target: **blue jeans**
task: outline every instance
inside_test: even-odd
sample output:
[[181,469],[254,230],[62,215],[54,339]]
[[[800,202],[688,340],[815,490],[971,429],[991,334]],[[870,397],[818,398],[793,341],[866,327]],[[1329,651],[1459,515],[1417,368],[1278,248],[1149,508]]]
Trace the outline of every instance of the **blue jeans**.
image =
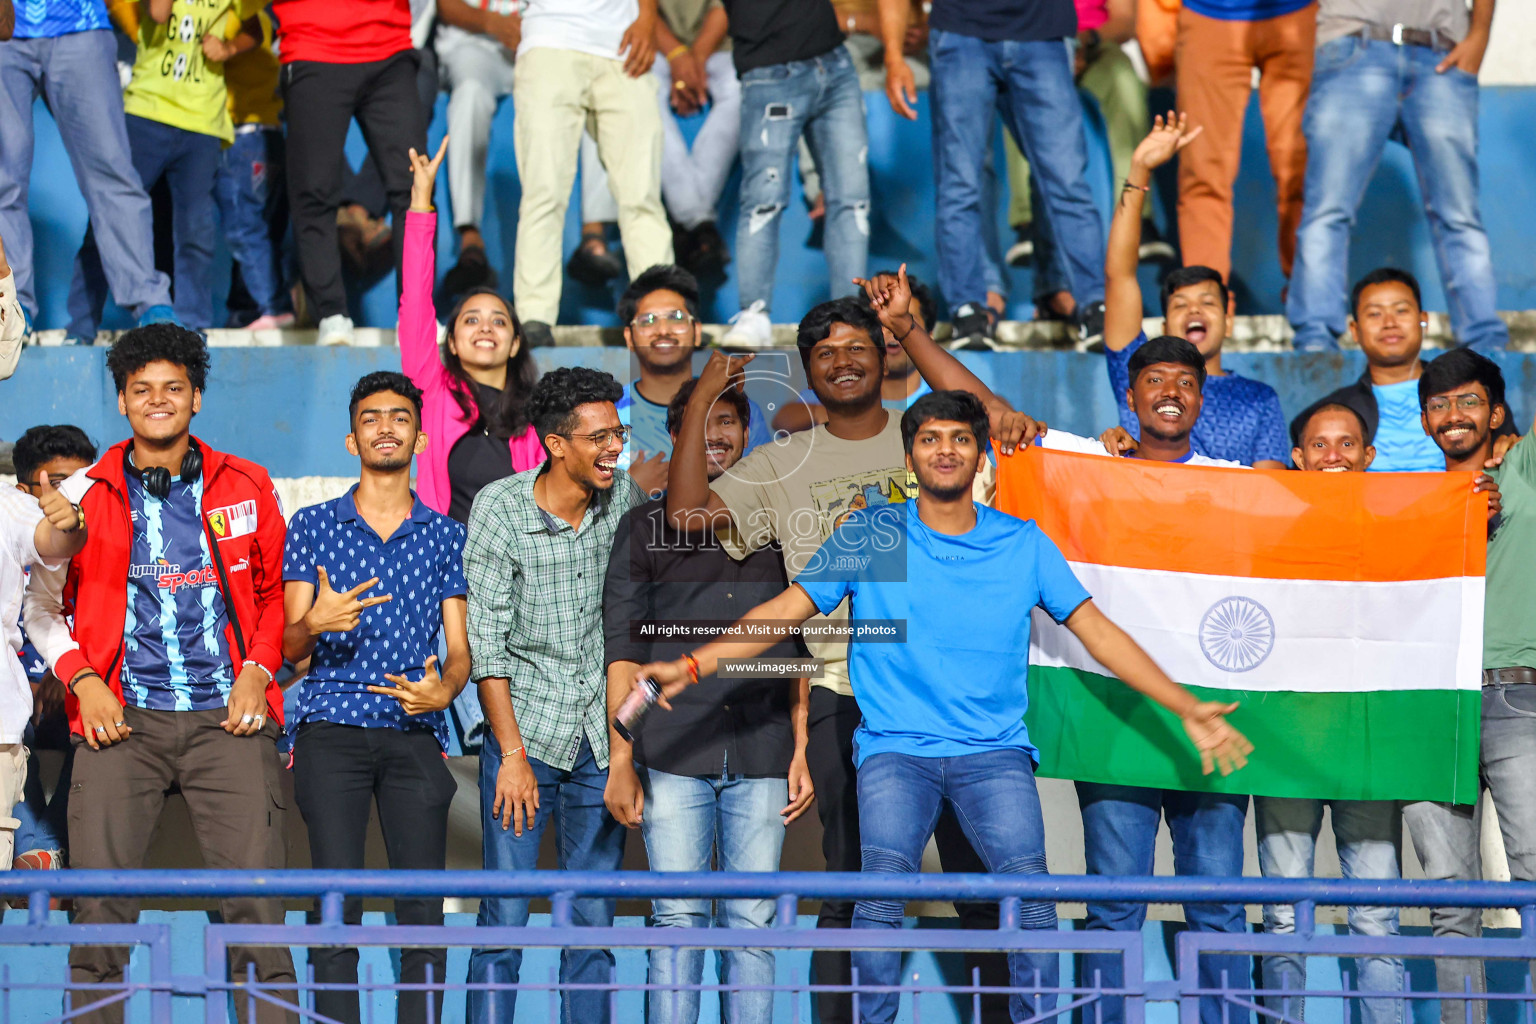
[[[1328,800],[1343,877],[1353,879],[1399,879],[1400,805],[1394,801],[1364,801]],[[1260,867],[1264,877],[1301,878],[1313,877],[1316,846],[1325,800],[1255,797]],[[1363,992],[1403,992],[1403,964],[1401,959],[1383,956],[1357,957],[1354,987]],[[1306,957],[1288,953],[1266,956],[1262,963],[1263,988],[1306,990]],[[1348,919],[1350,934],[1370,936],[1398,935],[1399,912],[1396,907],[1349,907]],[[1365,1024],[1401,1024],[1404,1016],[1402,999],[1363,999],[1360,1019]],[[1288,903],[1264,906],[1265,931],[1286,935],[1294,932],[1294,907]],[[1270,1007],[1295,1019],[1305,1019],[1303,997],[1269,998]]]
[[987,283],[983,220],[997,217],[996,207],[987,205],[984,166],[989,157],[994,115],[999,112],[1028,160],[1040,190],[1041,209],[1049,215],[1036,219],[1059,254],[1055,263],[1062,271],[1060,284],[1082,306],[1103,300],[1104,227],[1087,180],[1087,147],[1081,104],[1073,77],[1071,50],[1064,40],[989,42],[963,34],[934,30],[930,39],[939,285],[953,313],[963,304],[984,302]]
[[283,270],[282,239],[287,229],[286,153],[281,127],[263,127],[236,135],[233,145],[223,151],[215,180],[215,197],[228,247],[253,306],[251,317],[292,312]]
[[[1043,819],[1030,756],[1022,749],[1005,749],[951,758],[925,758],[896,753],[871,754],[858,769],[858,794],[863,872],[918,873],[923,851],[934,830],[945,802],[952,806],[963,831],[989,872],[1003,874],[1046,874]],[[1008,954],[1012,1021],[1055,1010],[1056,994],[1024,995],[1025,989],[1057,987],[1059,980],[1058,955],[1054,952]],[[851,958],[861,986],[894,986],[900,982],[902,954],[898,951],[855,951]],[[904,909],[902,901],[861,900],[856,904],[852,928],[902,928]],[[900,1006],[898,993],[861,993],[858,998],[862,1024],[891,1024]],[[1056,930],[1055,903],[1024,903],[1020,918],[1025,929]]]
[[[173,205],[174,271],[174,310],[181,324],[195,331],[212,327],[211,275],[217,228],[214,183],[221,157],[222,141],[215,136],[183,129],[129,114],[126,119],[133,166],[146,193],[163,177],[168,181]],[[94,217],[75,260],[75,271],[68,303],[70,333],[89,340],[97,333],[107,294],[107,281],[96,237],[96,221]]]
[[752,69],[741,77],[741,149],[742,171],[736,257],[741,308],[761,299],[770,309],[778,254],[779,222],[791,196],[791,167],[802,132],[807,138],[821,176],[826,203],[824,243],[832,297],[852,295],[856,289],[851,280],[867,273],[870,198],[864,101],[857,73],[846,50],[840,46],[819,57]]
[[[1087,871],[1090,875],[1123,876],[1152,876],[1159,818],[1166,816],[1173,842],[1175,875],[1185,876],[1240,877],[1243,873],[1243,831],[1249,797],[1079,782],[1076,787],[1081,808]],[[1199,963],[1199,984],[1205,988],[1251,989],[1251,964],[1248,956],[1208,954]],[[1084,926],[1089,930],[1140,931],[1148,912],[1145,903],[1088,903]],[[1185,904],[1185,918],[1191,931],[1242,932],[1248,930],[1242,904]],[[1080,962],[1081,980],[1091,984],[1097,972],[1104,987],[1120,987],[1124,968],[1118,954],[1083,955]],[[1248,1024],[1251,1014],[1237,1006],[1225,1006],[1219,997],[1201,999],[1201,1024]],[[1124,1018],[1123,999],[1107,997],[1102,1002],[1102,1024],[1119,1024]]]
[[1351,230],[1362,198],[1389,137],[1405,142],[1412,154],[1455,335],[1460,342],[1485,351],[1506,347],[1508,330],[1497,315],[1496,290],[1489,243],[1481,221],[1478,199],[1478,86],[1476,77],[1454,68],[1440,75],[1434,69],[1443,56],[1425,47],[1341,37],[1317,48],[1304,126],[1308,147],[1304,207],[1286,310],[1298,349],[1333,350],[1348,324],[1348,261]]
[[101,225],[99,241],[106,279],[118,304],[138,315],[151,305],[170,305],[170,280],[154,268],[151,208],[147,193],[131,164],[113,32],[103,29],[46,38],[11,40],[0,47],[0,230],[22,305],[36,317],[38,307],[34,285],[33,233],[28,211],[28,189],[34,150],[33,112],[35,100],[42,94],[53,115],[93,222]]
[[73,744],[66,749],[63,766],[51,800],[45,797],[40,760],[35,745],[34,727],[29,721],[24,733],[24,742],[28,748],[27,775],[24,785],[23,800],[15,806],[12,814],[19,822],[14,834],[14,851],[16,856],[33,850],[62,851],[67,849],[67,808],[74,756]]
[[[750,778],[740,775],[689,777],[640,768],[639,772],[644,790],[643,833],[651,871],[709,872],[716,852],[720,871],[777,871],[785,829],[778,812],[789,802],[786,778]],[[721,1019],[737,1024],[772,1024],[775,957],[769,949],[721,951],[721,981],[733,989],[723,994]],[[701,982],[704,951],[657,945],[651,950],[649,984],[663,986],[697,986]],[[662,990],[649,993],[648,1020],[655,1024],[695,1024],[699,1017],[700,993],[693,989]],[[708,928],[711,922],[710,900],[665,899],[654,901],[653,928]],[[774,902],[768,899],[720,900],[717,925],[728,928],[770,928],[774,922]]]
[[[1499,684],[1481,688],[1480,776],[1495,806],[1512,881],[1536,881],[1536,684]],[[1420,801],[1404,805],[1404,820],[1427,879],[1436,880],[1479,880],[1482,876],[1480,849],[1481,818],[1477,806]],[[1483,961],[1474,958],[1440,957],[1436,959],[1436,985],[1440,992],[1462,992],[1469,980],[1473,992],[1487,991]],[[1432,908],[1430,918],[1434,936],[1480,937],[1483,913],[1475,908]],[[1456,1024],[1467,1020],[1467,1009],[1461,1000],[1441,1000],[1442,1024]],[[1471,1019],[1477,1024],[1487,1020],[1487,1002],[1473,1001]]]
[[[553,817],[556,822],[558,869],[578,871],[618,871],[621,866],[625,840],[624,829],[607,812],[603,799],[608,771],[598,768],[590,745],[583,737],[573,768],[566,772],[530,758],[529,762],[538,781],[540,805],[533,824],[518,836],[491,813],[502,751],[492,731],[486,729],[480,757],[480,787],[483,828],[483,861],[485,870],[532,871],[537,868],[541,836]],[[469,983],[513,985],[518,981],[522,958],[522,948],[483,948],[472,951],[468,972]],[[614,957],[609,950],[567,949],[561,953],[560,982],[564,984],[610,984],[613,979]],[[603,1024],[609,1020],[609,994],[596,990],[562,992],[560,1024]],[[468,1020],[474,1024],[493,1024],[514,1019],[517,993],[510,988],[494,992],[470,991],[468,998]],[[529,918],[529,900],[521,898],[482,898],[477,925],[523,927]],[[573,927],[606,927],[612,925],[616,903],[610,899],[578,899],[572,902]]]

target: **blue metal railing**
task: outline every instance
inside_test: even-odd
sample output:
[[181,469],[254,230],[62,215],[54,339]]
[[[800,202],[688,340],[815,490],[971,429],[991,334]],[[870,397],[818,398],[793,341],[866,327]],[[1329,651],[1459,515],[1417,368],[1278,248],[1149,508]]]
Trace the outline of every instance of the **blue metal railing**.
[[[1074,1011],[1088,1024],[1102,1018],[1105,997],[1123,998],[1125,1024],[1142,1024],[1149,1004],[1177,1004],[1181,1024],[1198,1024],[1202,1002],[1219,1001],[1225,1014],[1258,1014],[1261,1022],[1296,1020],[1265,999],[1282,993],[1253,988],[1245,977],[1201,985],[1200,958],[1222,953],[1253,957],[1285,953],[1306,957],[1501,960],[1536,960],[1536,884],[1235,878],[769,873],[389,872],[64,871],[0,873],[0,899],[27,896],[30,908],[27,923],[0,928],[0,949],[19,946],[129,945],[145,948],[147,969],[123,984],[82,985],[0,975],[6,994],[0,1024],[10,1020],[10,998],[18,992],[88,991],[103,1004],[145,997],[150,1021],[170,1021],[172,998],[201,999],[206,1022],[227,1021],[231,994],[250,1012],[258,1001],[289,1006],[305,1021],[329,1021],[312,1009],[313,994],[333,988],[303,977],[296,988],[227,977],[227,953],[235,946],[337,947],[682,950],[688,949],[1001,951],[1114,955],[1123,966],[1123,981],[1105,986],[1093,978],[1020,990],[1059,1002],[1033,1020],[1065,1022]],[[1026,901],[1287,904],[1295,908],[1294,934],[1181,932],[1178,937],[1171,981],[1147,977],[1139,932],[1019,931],[1021,904]],[[173,973],[168,926],[162,923],[103,925],[53,924],[48,899],[91,896],[205,900],[232,895],[319,901],[319,923],[296,925],[207,925],[202,975]],[[572,923],[572,903],[578,896],[648,901],[659,898],[770,899],[776,903],[776,925],[769,929],[585,927]],[[342,906],[346,897],[518,897],[550,900],[550,923],[513,927],[345,925]],[[1522,925],[1514,937],[1355,936],[1317,930],[1317,906],[1516,908]],[[918,929],[819,930],[801,925],[800,900],[859,899],[986,902],[999,904],[998,930]],[[617,1022],[622,996],[658,990],[645,983],[565,984],[554,978],[476,985],[451,977],[411,985],[365,980],[349,988],[363,993],[425,991],[438,1004],[477,989],[558,996],[584,988],[606,992]],[[1014,990],[982,984],[975,974],[961,984],[926,984],[907,978],[899,990],[912,996],[946,995],[958,1000],[964,1020],[981,1021],[981,1000]],[[787,1020],[800,1021],[803,994],[889,991],[855,980],[843,986],[799,982],[767,986],[683,985],[706,994],[755,987],[789,995]],[[1536,1002],[1528,977],[1519,991],[1489,992],[1463,1004],[1469,1024],[1482,1004],[1511,1006],[1525,1024],[1536,1024]],[[1413,990],[1407,974],[1403,992],[1367,994],[1416,1003],[1465,997],[1470,991]],[[1346,980],[1339,988],[1307,990],[1307,999],[1340,1001],[1349,1024],[1349,1002],[1363,995]],[[71,1020],[78,1010],[51,1019]]]

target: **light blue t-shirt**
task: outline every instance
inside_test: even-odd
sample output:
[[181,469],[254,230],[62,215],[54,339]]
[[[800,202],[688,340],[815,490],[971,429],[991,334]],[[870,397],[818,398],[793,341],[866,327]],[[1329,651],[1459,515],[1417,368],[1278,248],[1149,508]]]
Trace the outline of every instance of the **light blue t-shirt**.
[[1423,430],[1418,397],[1418,380],[1410,380],[1388,385],[1371,385],[1379,409],[1379,423],[1374,440],[1377,455],[1369,469],[1373,471],[1444,471],[1445,456],[1438,446]]
[[1027,679],[1031,625],[1029,610],[1037,604],[1061,623],[1089,597],[1052,541],[1034,524],[978,504],[976,527],[960,536],[937,533],[922,522],[915,501],[856,511],[833,533],[795,580],[825,615],[850,594],[853,627],[890,623],[905,631],[892,642],[877,635],[854,633],[849,659],[851,683],[864,719],[855,736],[855,764],[877,753],[893,752],[922,757],[951,757],[1008,748],[1023,749],[1039,764],[1022,719],[1028,704]]

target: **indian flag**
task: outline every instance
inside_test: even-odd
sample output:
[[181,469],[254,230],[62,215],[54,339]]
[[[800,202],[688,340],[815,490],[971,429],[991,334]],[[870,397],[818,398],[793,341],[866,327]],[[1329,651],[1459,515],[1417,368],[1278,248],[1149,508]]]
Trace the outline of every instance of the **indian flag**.
[[1048,777],[1165,788],[1333,799],[1430,799],[1472,803],[1477,796],[1487,499],[1473,494],[1468,474],[1333,474],[1190,467],[1030,449],[1000,461],[997,507],[1034,521],[1055,541],[1100,608],[1132,636],[1173,677],[1204,699],[1241,703],[1231,719],[1257,748],[1246,768],[1228,777],[1204,776],[1177,719],[1108,675],[1071,633],[1037,608],[1033,613],[1027,724]]

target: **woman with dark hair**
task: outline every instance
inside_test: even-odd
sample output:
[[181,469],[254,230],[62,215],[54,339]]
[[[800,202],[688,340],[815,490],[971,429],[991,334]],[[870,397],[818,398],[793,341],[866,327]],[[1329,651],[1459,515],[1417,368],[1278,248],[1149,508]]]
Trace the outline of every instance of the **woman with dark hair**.
[[474,290],[458,300],[444,329],[438,325],[433,299],[436,215],[432,199],[435,179],[446,150],[446,137],[433,159],[410,150],[414,179],[405,230],[398,336],[403,371],[423,392],[422,425],[430,440],[427,450],[418,457],[416,491],[426,506],[466,523],[475,494],[489,482],[540,465],[546,456],[527,415],[526,402],[538,374],[512,304],[491,290]]

